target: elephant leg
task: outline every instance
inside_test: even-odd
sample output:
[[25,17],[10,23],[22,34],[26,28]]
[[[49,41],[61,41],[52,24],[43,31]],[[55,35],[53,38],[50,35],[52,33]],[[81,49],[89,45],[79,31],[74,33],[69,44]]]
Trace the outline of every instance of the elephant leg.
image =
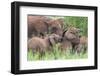
[[74,43],[72,46],[72,50],[71,53],[74,54],[76,52]]

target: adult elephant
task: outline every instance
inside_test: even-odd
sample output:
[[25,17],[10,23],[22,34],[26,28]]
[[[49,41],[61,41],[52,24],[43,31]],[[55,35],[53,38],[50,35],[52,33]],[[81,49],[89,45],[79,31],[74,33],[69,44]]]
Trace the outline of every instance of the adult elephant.
[[48,33],[54,33],[59,35],[63,35],[62,34],[63,30],[62,32],[63,20],[61,19],[52,19],[48,17],[44,16],[36,16],[28,15],[28,38],[31,38],[33,36],[43,36]]

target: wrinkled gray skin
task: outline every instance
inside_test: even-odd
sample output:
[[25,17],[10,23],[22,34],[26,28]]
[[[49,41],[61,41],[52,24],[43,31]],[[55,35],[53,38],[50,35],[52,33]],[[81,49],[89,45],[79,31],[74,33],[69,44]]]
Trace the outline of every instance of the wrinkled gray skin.
[[28,18],[28,38],[32,38],[30,37],[35,36],[41,37],[42,35],[43,37],[48,33],[52,34],[53,33],[60,35],[62,35],[62,31],[63,33],[62,28],[63,24],[63,20],[59,19],[52,19],[45,16],[35,16],[29,15]]

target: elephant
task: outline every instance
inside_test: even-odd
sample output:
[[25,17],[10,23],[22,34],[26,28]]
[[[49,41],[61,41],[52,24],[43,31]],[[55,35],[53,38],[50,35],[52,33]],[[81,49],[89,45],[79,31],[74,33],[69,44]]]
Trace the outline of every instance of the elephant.
[[73,53],[74,52],[75,52],[76,45],[77,46],[80,42],[80,37],[79,39],[80,35],[79,36],[80,29],[73,27],[69,27],[68,29],[64,31],[62,37],[62,42],[61,44],[62,46],[61,45],[62,49],[64,46],[64,49],[71,48]]
[[31,49],[33,53],[38,52],[42,55],[46,52],[45,51],[52,49],[50,48],[52,47],[56,44],[60,42],[62,37],[56,34],[51,34],[50,36],[46,36],[45,38],[36,37],[32,37],[32,38],[28,40],[28,51]]
[[86,53],[88,45],[88,40],[86,36],[81,36],[80,38],[80,42],[75,48],[79,54],[81,52]]
[[44,34],[49,34],[50,32],[50,34],[54,33],[60,35],[62,35],[63,31],[62,30],[63,24],[63,20],[61,19],[54,19],[44,16],[38,16],[28,15],[28,38],[32,38],[30,37],[35,36],[42,37],[40,36],[44,37],[46,35]]

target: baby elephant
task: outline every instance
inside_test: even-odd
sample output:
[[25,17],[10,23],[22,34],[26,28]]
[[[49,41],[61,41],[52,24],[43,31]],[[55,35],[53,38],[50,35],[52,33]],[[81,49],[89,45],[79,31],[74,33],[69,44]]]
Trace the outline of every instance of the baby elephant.
[[28,50],[31,49],[32,49],[33,54],[35,52],[39,52],[42,56],[44,54],[46,50],[50,50],[51,47],[57,43],[61,41],[61,37],[59,35],[55,34],[51,34],[50,36],[46,37],[43,39],[44,38],[35,37],[31,38],[28,42]]
[[87,50],[88,44],[88,40],[86,36],[81,36],[80,39],[80,43],[76,46],[76,50],[79,54],[81,52],[85,53]]
[[78,44],[80,40],[79,39],[79,35],[80,29],[73,27],[69,27],[71,28],[67,28],[69,29],[63,33],[63,37],[67,40],[71,41],[72,44]]
[[79,32],[81,31],[79,29],[74,27],[69,27],[71,28],[67,28],[69,29],[63,32],[63,34],[62,38],[63,36],[61,46],[63,49],[67,49],[71,48],[74,53],[75,47],[76,45],[80,43]]

